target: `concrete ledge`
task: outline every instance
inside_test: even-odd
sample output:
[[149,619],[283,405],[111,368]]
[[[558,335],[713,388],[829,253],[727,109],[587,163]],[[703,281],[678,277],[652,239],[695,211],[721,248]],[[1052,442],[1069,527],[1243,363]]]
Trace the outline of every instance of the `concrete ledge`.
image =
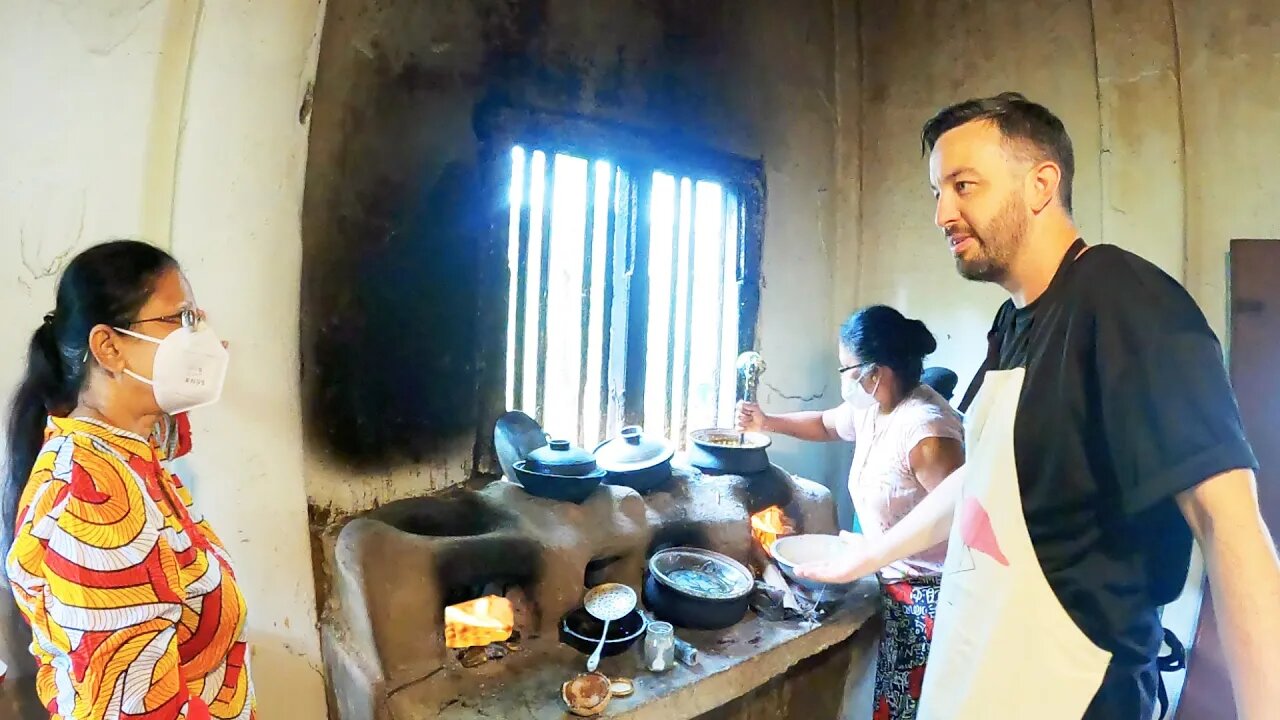
[[[680,636],[699,648],[700,664],[693,668],[679,666],[669,673],[655,674],[640,669],[640,643],[623,655],[602,660],[600,671],[612,677],[633,677],[637,689],[633,697],[613,699],[603,717],[630,720],[678,720],[696,717],[732,701],[787,672],[792,666],[850,638],[878,609],[878,585],[872,577],[858,584],[840,609],[822,623],[811,627],[801,622],[768,622],[751,614],[740,624],[720,632],[679,631]],[[585,657],[551,639],[544,639],[505,659],[468,670],[453,662],[432,675],[391,692],[386,707],[392,720],[478,720],[482,719],[535,720],[567,716],[559,695],[562,682],[585,669]]]

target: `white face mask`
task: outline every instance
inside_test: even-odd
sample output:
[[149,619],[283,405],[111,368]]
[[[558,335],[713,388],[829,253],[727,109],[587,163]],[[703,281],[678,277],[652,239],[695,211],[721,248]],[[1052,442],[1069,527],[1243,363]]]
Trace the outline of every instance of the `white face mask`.
[[864,410],[871,407],[877,403],[873,393],[878,389],[878,378],[874,389],[869,393],[861,384],[861,375],[855,378],[845,374],[842,378],[841,392],[843,400],[854,408],[860,410]]
[[212,404],[220,398],[229,361],[229,354],[211,327],[202,322],[196,327],[180,327],[161,340],[120,328],[116,330],[132,337],[150,342],[158,345],[153,364],[153,379],[147,379],[127,369],[123,372],[135,380],[151,386],[158,406],[167,413],[176,414]]

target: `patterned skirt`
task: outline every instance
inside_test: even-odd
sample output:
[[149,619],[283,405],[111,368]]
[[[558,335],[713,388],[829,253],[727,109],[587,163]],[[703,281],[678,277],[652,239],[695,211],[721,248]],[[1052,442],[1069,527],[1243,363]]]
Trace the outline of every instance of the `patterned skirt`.
[[884,629],[878,653],[873,720],[914,720],[917,713],[936,613],[941,577],[936,575],[886,581],[882,580],[882,598]]

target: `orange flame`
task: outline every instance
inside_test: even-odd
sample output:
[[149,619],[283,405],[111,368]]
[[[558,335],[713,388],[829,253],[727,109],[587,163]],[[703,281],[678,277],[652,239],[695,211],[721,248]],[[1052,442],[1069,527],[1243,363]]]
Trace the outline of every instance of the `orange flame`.
[[510,638],[514,629],[514,610],[510,600],[496,596],[487,596],[450,606],[445,607],[445,638],[447,648],[462,648],[487,645],[493,642],[500,642]]
[[752,536],[768,554],[770,546],[778,537],[791,534],[793,530],[781,508],[777,506],[771,506],[752,515],[750,520]]

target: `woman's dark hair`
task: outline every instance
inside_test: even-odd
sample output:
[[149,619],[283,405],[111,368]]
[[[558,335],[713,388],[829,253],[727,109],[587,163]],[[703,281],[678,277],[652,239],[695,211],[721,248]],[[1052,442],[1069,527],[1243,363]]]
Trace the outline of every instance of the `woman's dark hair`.
[[907,318],[894,308],[882,305],[874,305],[857,310],[840,328],[840,342],[862,362],[891,368],[898,379],[900,392],[909,392],[919,385],[923,367],[923,358],[938,349],[933,335],[921,321]]
[[88,338],[91,329],[100,324],[119,327],[129,324],[150,296],[161,273],[178,265],[166,252],[142,242],[121,240],[93,246],[74,257],[64,270],[57,286],[56,306],[33,333],[29,347],[26,373],[14,396],[8,424],[8,465],[0,495],[0,551],[7,552],[15,527],[18,504],[43,439],[47,415],[64,416],[76,407],[88,373]]

